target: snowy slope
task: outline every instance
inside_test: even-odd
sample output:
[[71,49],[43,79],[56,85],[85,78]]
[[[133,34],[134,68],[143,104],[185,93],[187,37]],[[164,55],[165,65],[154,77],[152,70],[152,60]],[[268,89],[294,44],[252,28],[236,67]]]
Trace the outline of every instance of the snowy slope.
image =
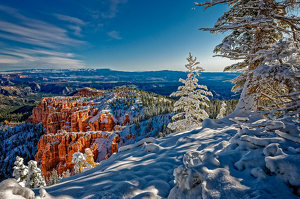
[[[217,120],[205,119],[202,128],[175,133],[161,139],[148,138],[133,144],[122,147],[108,159],[101,162],[99,166],[80,174],[62,179],[61,183],[45,188],[48,193],[42,191],[46,199],[60,197],[66,195],[70,198],[96,199],[107,198],[181,198],[209,198],[213,199],[222,198],[239,199],[258,198],[299,198],[300,192],[300,145],[299,141],[300,125],[299,119],[287,118],[275,121],[266,120],[256,115],[246,117],[229,117]],[[37,197],[39,190],[34,190]],[[8,197],[11,199],[20,197]]]
[[[249,118],[225,118],[221,120],[205,120],[201,129],[175,133],[167,137],[154,140],[155,143],[141,144],[135,144],[131,147],[121,148],[119,153],[112,155],[109,159],[102,161],[98,167],[75,176],[64,178],[62,182],[46,189],[48,193],[54,196],[67,195],[77,198],[161,198],[208,198],[298,198],[300,183],[300,146],[295,138],[299,138],[299,121],[290,120],[275,122],[265,121],[258,117]],[[290,135],[294,141],[288,140],[278,136],[278,132]]]

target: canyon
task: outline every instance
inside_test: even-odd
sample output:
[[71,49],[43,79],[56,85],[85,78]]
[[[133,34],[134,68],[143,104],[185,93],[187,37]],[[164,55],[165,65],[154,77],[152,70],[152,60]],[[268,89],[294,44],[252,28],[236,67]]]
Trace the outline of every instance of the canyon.
[[172,101],[165,97],[129,88],[121,88],[107,91],[88,88],[81,88],[71,96],[65,96],[45,97],[32,109],[32,114],[26,122],[36,124],[42,124],[45,129],[45,133],[40,138],[38,142],[38,150],[35,155],[35,159],[41,169],[43,175],[47,180],[52,174],[53,169],[57,170],[58,174],[61,175],[68,170],[74,174],[74,165],[72,162],[72,155],[77,152],[84,153],[86,148],[90,148],[95,161],[99,162],[108,158],[114,153],[116,153],[120,147],[128,144],[132,144],[146,137],[155,137],[166,127],[171,117],[172,105]]
[[2,124],[6,124],[0,130],[2,136],[3,144],[0,148],[0,152],[4,154],[1,160],[0,180],[11,177],[16,156],[22,156],[26,165],[29,160],[35,159],[42,171],[43,176],[48,180],[52,173],[53,169],[57,170],[60,176],[68,170],[74,174],[74,166],[71,161],[72,155],[76,152],[80,152],[84,153],[86,148],[90,148],[95,162],[100,162],[108,158],[119,150],[120,147],[134,143],[146,137],[155,137],[164,131],[172,116],[172,105],[173,101],[163,96],[135,89],[122,87],[111,90],[99,90],[88,88],[84,88],[78,89],[76,93],[72,93],[72,96],[66,96],[44,97],[37,101],[35,106],[28,112],[29,117],[25,123],[17,123],[6,121]]
[[[44,135],[40,139],[38,145],[38,151],[35,156],[35,159],[41,167],[41,170],[46,179],[50,177],[52,169],[56,169],[60,175],[65,171],[68,170],[72,171],[74,166],[71,161],[73,153],[78,152],[84,153],[85,148],[91,148],[96,161],[98,158],[98,150],[105,151],[104,158],[108,158],[112,154],[118,151],[118,144],[120,141],[118,131],[123,130],[120,126],[116,124],[114,117],[109,111],[105,109],[105,98],[103,93],[97,90],[93,90],[86,88],[79,90],[74,96],[68,97],[49,97],[43,98],[39,104],[33,109],[32,115],[27,121],[36,124],[41,122],[46,130]],[[109,139],[110,145],[102,146],[98,147],[96,141],[98,139]],[[125,117],[127,122],[129,122],[129,115]],[[109,93],[110,98],[113,94]],[[93,99],[97,100],[99,101],[93,101]]]
[[69,132],[63,131],[56,134],[46,134],[41,137],[38,144],[38,151],[35,156],[36,160],[41,167],[41,170],[46,179],[50,177],[52,171],[54,167],[61,176],[64,171],[73,171],[74,164],[72,162],[72,155],[76,152],[80,152],[84,153],[86,148],[90,148],[93,153],[95,161],[98,156],[98,148],[96,140],[99,139],[111,139],[111,146],[104,148],[100,148],[106,152],[106,159],[112,154],[118,151],[119,135],[116,133],[108,134],[110,133],[94,132]]

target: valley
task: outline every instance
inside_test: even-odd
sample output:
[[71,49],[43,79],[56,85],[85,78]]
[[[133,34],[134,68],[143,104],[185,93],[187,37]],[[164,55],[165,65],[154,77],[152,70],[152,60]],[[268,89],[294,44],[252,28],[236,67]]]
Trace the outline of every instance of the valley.
[[[40,101],[43,97],[62,96],[72,96],[80,88],[88,87],[103,90],[109,90],[122,87],[133,88],[155,93],[161,95],[168,96],[175,91],[180,84],[178,81],[179,78],[185,78],[186,73],[179,71],[159,71],[137,72],[133,72],[115,71],[107,69],[89,69],[69,70],[65,69],[59,70],[51,69],[39,70],[34,69],[28,70],[0,72],[0,122],[8,121],[9,122],[25,122],[31,114],[32,110]],[[224,100],[238,99],[240,94],[231,92],[232,85],[231,80],[241,73],[207,73],[203,72],[198,81],[208,86],[209,90],[213,92],[213,99]]]

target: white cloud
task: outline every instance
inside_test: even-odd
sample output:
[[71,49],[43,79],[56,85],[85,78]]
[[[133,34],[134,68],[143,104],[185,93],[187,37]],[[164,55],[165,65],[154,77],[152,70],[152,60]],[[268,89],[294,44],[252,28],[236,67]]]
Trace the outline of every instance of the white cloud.
[[10,48],[5,49],[1,49],[0,52],[0,65],[16,65],[16,64],[24,66],[37,66],[55,68],[60,67],[58,68],[77,67],[84,67],[84,63],[81,60],[77,59],[73,53],[69,53],[59,52],[43,49],[37,49],[17,48]]
[[[83,21],[77,18],[64,15],[57,15],[56,17],[71,24],[65,28],[62,28],[44,21],[39,20],[26,17],[16,10],[16,9],[0,5],[0,11],[4,12],[12,17],[9,19],[0,19],[0,38],[4,39],[4,44],[0,50],[0,67],[5,66],[29,66],[52,67],[83,67],[85,64],[72,53],[66,51],[72,47],[78,47],[87,44],[86,42],[69,36],[69,31],[73,30],[75,34],[80,35],[81,31],[81,26],[86,25]],[[27,46],[30,45],[30,47],[20,47],[21,42]],[[10,19],[17,19],[18,23],[15,23]],[[8,46],[10,48],[4,48]]]
[[64,21],[75,24],[81,25],[81,26],[86,24],[84,21],[78,18],[65,15],[59,14],[54,14],[55,17],[63,21]]
[[73,33],[77,36],[82,36],[81,31],[82,31],[82,27],[86,25],[87,25],[87,23],[80,19],[75,17],[59,14],[54,14],[55,17],[60,20],[66,22],[70,24],[70,25],[66,26],[71,30],[75,32]]
[[3,55],[0,55],[0,64],[14,64],[19,63],[19,59],[16,59],[16,57]]
[[59,28],[49,24],[38,23],[32,24],[27,25],[26,23],[19,25],[9,22],[0,20],[0,29],[2,32],[0,35],[0,37],[20,42],[24,41],[24,43],[46,47],[56,47],[60,45],[75,45],[84,44],[85,42],[75,39],[71,38],[67,35],[67,31],[61,28]]
[[120,4],[123,4],[127,3],[127,0],[109,0],[109,8],[107,12],[101,14],[103,15],[100,15],[104,18],[114,18],[116,15],[118,11],[118,8]]
[[112,38],[117,40],[121,40],[124,39],[120,36],[119,32],[115,31],[110,31],[112,32],[108,32],[107,35]]

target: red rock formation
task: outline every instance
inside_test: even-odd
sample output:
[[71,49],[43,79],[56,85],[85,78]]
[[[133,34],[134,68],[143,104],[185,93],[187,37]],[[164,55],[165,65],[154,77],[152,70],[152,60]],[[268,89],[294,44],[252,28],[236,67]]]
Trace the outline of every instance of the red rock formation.
[[113,139],[111,145],[111,154],[118,152],[118,145],[120,141],[120,136],[117,132],[116,135]]
[[[47,178],[51,175],[51,172],[55,167],[60,175],[68,169],[71,171],[73,170],[72,157],[73,153],[78,151],[84,153],[85,148],[91,148],[94,154],[94,159],[97,160],[98,152],[102,153],[101,158],[107,158],[112,154],[118,151],[118,147],[120,142],[120,134],[111,131],[119,131],[123,130],[120,126],[116,126],[113,115],[106,110],[99,110],[104,106],[99,102],[95,102],[89,98],[83,98],[87,101],[82,100],[82,98],[77,96],[72,97],[55,97],[43,98],[39,104],[33,109],[33,113],[29,121],[34,123],[38,123],[42,122],[46,130],[46,134],[41,137],[38,144],[38,151],[35,157],[35,159],[41,167],[43,175]],[[106,146],[97,146],[97,139],[108,139],[110,144]],[[84,89],[80,90],[82,95],[87,95],[89,90]],[[134,139],[135,135],[129,135],[126,139]],[[125,120],[128,124],[130,116],[126,115]]]
[[[108,134],[102,134],[102,132],[79,132],[81,133],[67,132],[63,131],[63,132],[56,134],[46,134],[41,137],[38,144],[38,151],[35,158],[39,165],[41,165],[41,170],[44,176],[47,178],[51,175],[51,172],[55,167],[60,175],[68,169],[72,171],[74,166],[71,161],[73,153],[78,152],[78,151],[84,153],[85,148],[91,148],[94,155],[94,159],[96,160],[98,156],[98,150],[97,143],[94,141],[98,138],[102,138],[104,139],[108,138]],[[107,156],[110,156],[112,153],[117,152],[118,148],[119,139],[119,135],[111,133],[112,136],[115,136],[112,139],[112,145],[111,149],[102,149],[107,151]]]
[[103,94],[103,92],[95,89],[92,89],[87,87],[85,88],[78,89],[77,94],[76,92],[75,96],[82,96],[86,97],[97,96],[102,96]]
[[49,98],[43,98],[39,104],[33,110],[32,116],[30,117],[29,121],[35,123],[42,122],[46,129],[46,133],[56,133],[60,130],[65,130],[69,132],[86,132],[91,130],[96,131],[112,131],[115,125],[114,118],[110,113],[106,112],[101,113],[98,109],[99,102],[82,102],[76,101],[77,97],[51,97]]
[[128,114],[125,115],[125,121],[124,119],[123,125],[129,124],[130,122],[130,118]]

